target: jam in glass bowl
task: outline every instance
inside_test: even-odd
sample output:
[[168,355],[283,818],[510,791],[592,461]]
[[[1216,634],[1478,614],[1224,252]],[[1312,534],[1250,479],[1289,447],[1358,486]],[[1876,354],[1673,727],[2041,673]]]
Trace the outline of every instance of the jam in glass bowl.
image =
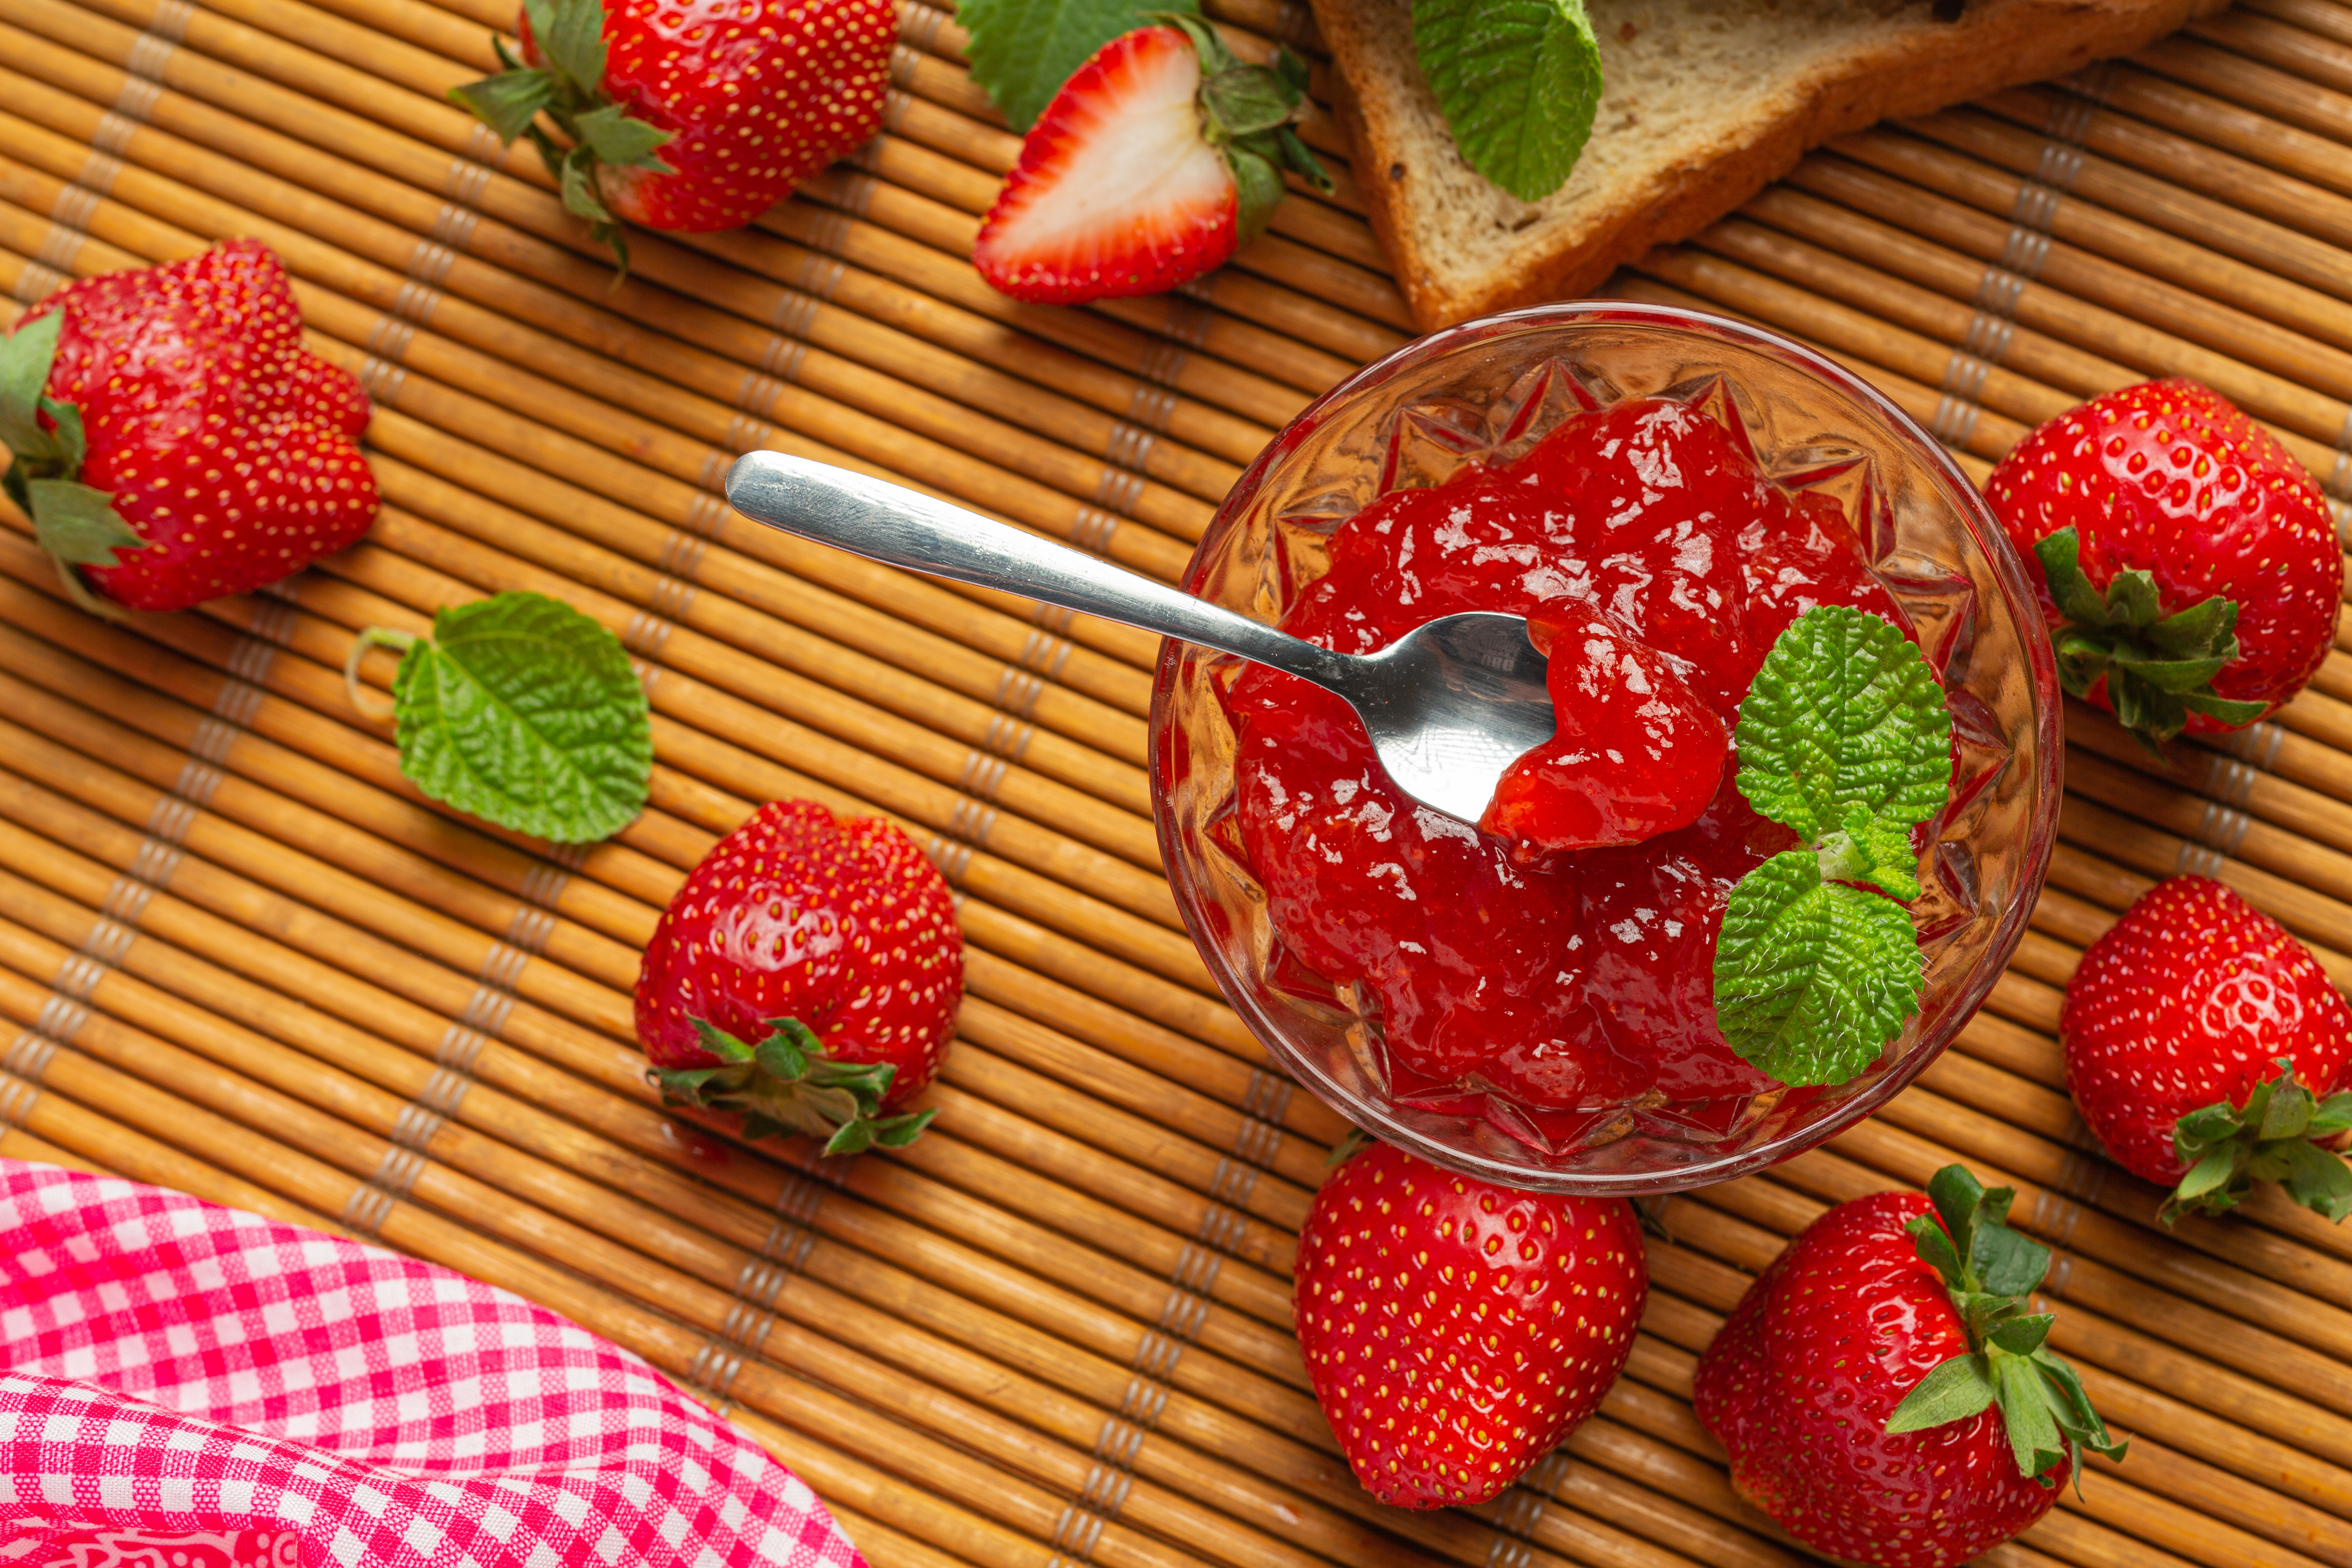
[[1922,895],[1908,906],[1925,970],[1918,1007],[1873,1066],[1843,1083],[1788,1087],[1733,1054],[1716,1024],[1712,967],[1725,900],[1742,874],[1798,840],[1748,807],[1719,743],[1591,773],[1640,841],[1564,849],[1417,810],[1379,771],[1352,714],[1305,683],[1189,644],[1163,644],[1150,723],[1156,823],[1180,908],[1219,985],[1276,1060],[1358,1126],[1439,1163],[1508,1185],[1598,1193],[1676,1190],[1762,1168],[1820,1142],[1889,1100],[1942,1049],[1986,997],[2018,942],[2046,869],[2059,803],[2060,697],[2046,633],[2021,566],[1971,483],[1938,446],[1880,394],[1817,353],[1747,325],[1668,307],[1602,301],[1537,308],[1471,322],[1411,343],[1323,395],[1280,434],[1234,487],[1193,556],[1183,585],[1195,594],[1345,651],[1369,652],[1435,616],[1475,608],[1529,614],[1538,637],[1635,637],[1679,678],[1678,710],[1730,731],[1752,676],[1780,630],[1817,605],[1849,605],[1900,628],[1944,686],[1953,766],[1944,808],[1916,835]]

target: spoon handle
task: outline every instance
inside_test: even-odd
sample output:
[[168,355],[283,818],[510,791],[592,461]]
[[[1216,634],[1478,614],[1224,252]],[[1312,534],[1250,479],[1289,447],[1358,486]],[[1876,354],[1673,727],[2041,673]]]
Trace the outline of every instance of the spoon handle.
[[743,515],[780,530],[921,573],[1013,593],[1233,654],[1339,690],[1350,659],[1096,557],[897,485],[824,464],[770,450],[740,456],[726,478],[727,499]]

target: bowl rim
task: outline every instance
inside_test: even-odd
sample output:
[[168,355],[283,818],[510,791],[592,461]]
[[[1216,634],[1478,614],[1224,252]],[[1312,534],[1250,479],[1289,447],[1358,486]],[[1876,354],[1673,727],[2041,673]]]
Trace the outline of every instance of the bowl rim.
[[1939,1036],[1819,1123],[1719,1159],[1639,1175],[1532,1170],[1454,1149],[1394,1119],[1335,1080],[1307,1054],[1290,1047],[1284,1029],[1229,966],[1203,925],[1202,893],[1192,883],[1169,799],[1167,739],[1175,679],[1189,644],[1163,637],[1154,666],[1147,752],[1155,835],[1180,914],[1208,971],[1271,1062],[1355,1126],[1444,1168],[1508,1186],[1592,1195],[1652,1194],[1687,1190],[1772,1167],[1822,1143],[1876,1112],[1912,1083],[1976,1016],[2013,958],[2047,876],[2063,790],[2063,703],[2045,620],[2021,559],[1978,487],[1942,443],[1877,388],[1814,348],[1760,326],[1701,310],[1636,300],[1589,300],[1543,304],[1477,318],[1413,339],[1360,368],[1312,400],[1273,437],[1231,487],[1189,559],[1178,587],[1197,593],[1211,545],[1222,540],[1271,471],[1316,429],[1331,406],[1373,390],[1407,367],[1455,352],[1465,344],[1552,328],[1624,324],[1696,331],[1793,363],[1872,413],[1924,463],[1979,545],[2023,635],[2036,742],[2033,781],[2050,831],[2028,834],[2019,895],[2000,916],[1989,944],[1958,993]]

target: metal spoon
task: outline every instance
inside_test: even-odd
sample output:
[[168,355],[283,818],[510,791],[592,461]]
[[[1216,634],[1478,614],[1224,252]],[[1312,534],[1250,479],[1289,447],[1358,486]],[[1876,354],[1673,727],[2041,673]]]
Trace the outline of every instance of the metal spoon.
[[1352,656],[1328,650],[1118,566],[886,481],[776,452],[760,450],[740,458],[727,476],[727,499],[740,512],[769,526],[918,572],[1013,593],[1220,650],[1287,672],[1336,693],[1361,717],[1381,763],[1403,793],[1449,816],[1476,824],[1508,763],[1552,736],[1557,723],[1545,680],[1547,659],[1531,646],[1523,616],[1495,613],[1462,613],[1430,621],[1374,655]]

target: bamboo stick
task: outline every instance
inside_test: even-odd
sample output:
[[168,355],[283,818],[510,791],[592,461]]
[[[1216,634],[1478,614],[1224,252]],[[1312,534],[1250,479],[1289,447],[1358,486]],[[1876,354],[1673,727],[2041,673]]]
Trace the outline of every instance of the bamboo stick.
[[[2352,807],[2343,800],[2244,768],[2233,769],[2225,758],[2190,747],[2175,747],[2168,766],[2147,758],[2109,716],[2069,705],[2066,733],[2073,756],[2090,765],[2083,787],[2096,798],[2185,835],[2235,845],[2232,854],[2325,890],[2352,888]],[[2242,838],[2236,829],[2240,821],[2248,823]]]
[[2295,22],[2327,18],[2326,7],[2282,14],[2274,9],[2260,8],[2201,18],[2185,29],[2189,35],[2296,74],[2306,84],[2314,83],[2340,91],[2352,91],[2352,46]]
[[2295,882],[2243,864],[2232,858],[2214,856],[2187,839],[2140,824],[2078,796],[2068,795],[2060,814],[2060,835],[2073,843],[2093,846],[2126,866],[2161,879],[2198,866],[2312,943],[2339,990],[2352,984],[2352,973],[2341,973],[2343,963],[2328,963],[2328,949],[2340,955],[2352,944],[2352,915],[2342,905]]
[[46,1085],[22,1113],[23,1121],[0,1135],[0,1152],[9,1158],[37,1161],[101,1175],[112,1175],[208,1196],[212,1201],[335,1235],[340,1228],[310,1209],[154,1139],[121,1126],[114,1119],[73,1101],[54,1086]]
[[[2242,160],[2230,159],[2151,127],[2142,132],[2179,163],[2199,163],[2204,182],[2222,182],[2237,204],[2191,194],[2178,174],[2163,179],[2088,152],[2066,186],[2069,197],[2120,213],[2247,263],[2257,279],[2285,277],[2340,298],[2352,293],[2352,203],[2312,185],[2286,180]],[[1906,122],[1905,128],[2030,177],[2039,166],[2045,138],[1974,107]],[[2292,194],[2302,226],[2321,227],[2318,238],[2284,221],[2272,221],[2249,211],[2245,195],[2250,186],[2277,196]],[[2042,126],[2057,105],[2055,96],[2026,90],[1999,95],[2002,113],[2037,116],[2027,124]],[[2340,343],[2343,326],[2328,312],[2312,321],[2306,329]],[[2084,144],[2095,147],[2100,139],[2089,132]]]
[[[2038,279],[2022,289],[2015,310],[2017,320],[2149,371],[2194,375],[2253,413],[2323,443],[2334,440],[2347,408],[2340,391],[2331,395],[2312,387],[2352,387],[2345,356],[2165,284],[2140,277],[2054,241]],[[1790,184],[1921,236],[1950,260],[1936,270],[1966,275],[1966,287],[1957,289],[1906,265],[1899,268],[1965,299],[1974,295],[1984,264],[2001,256],[2010,226],[1843,156],[1814,154],[1791,174]],[[2144,326],[2143,318],[2163,319],[2179,329],[2177,334]],[[1902,254],[1881,253],[1882,264],[1912,262],[1911,247]],[[1854,149],[1875,152],[1886,143],[1883,135]]]
[[[2048,223],[2052,244],[2037,275],[2052,286],[2147,317],[2178,321],[2184,335],[2342,398],[2352,386],[2352,354],[2344,351],[2343,305],[2326,295],[2080,200],[2057,202]],[[1887,130],[1872,130],[1836,141],[1833,152],[1933,194],[1915,204],[1912,223],[1990,259],[2000,256],[2009,220],[2025,189],[2021,179],[1925,140]],[[2003,238],[1989,252],[1980,248],[1990,226],[2000,227]]]
[[2192,36],[2177,36],[2158,42],[2133,58],[2133,63],[2274,121],[2318,134],[2315,139],[2341,144],[2352,129],[2352,99],[2301,77],[2236,53],[2217,48]]

